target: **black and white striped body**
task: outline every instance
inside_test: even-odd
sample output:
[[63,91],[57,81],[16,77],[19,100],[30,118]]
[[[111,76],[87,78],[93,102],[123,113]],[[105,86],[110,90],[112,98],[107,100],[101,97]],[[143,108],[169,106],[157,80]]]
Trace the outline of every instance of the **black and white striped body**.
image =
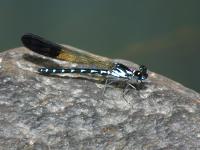
[[134,75],[132,70],[131,70],[127,67],[121,64],[118,63],[114,65],[114,67],[110,70],[103,69],[99,69],[93,68],[94,69],[88,68],[42,68],[38,69],[39,72],[43,74],[50,74],[65,73],[69,73],[86,74],[97,75],[104,76],[110,78],[115,78],[132,79],[132,78]]
[[122,64],[118,63],[117,62],[111,71],[110,70],[110,75],[117,78],[130,79],[134,76],[134,72],[131,70],[126,66]]
[[39,71],[38,72],[42,73],[43,74],[49,74],[64,73],[70,73],[85,74],[93,74],[105,76],[109,75],[109,71],[107,70],[102,69],[98,69],[82,68],[41,68],[37,70]]

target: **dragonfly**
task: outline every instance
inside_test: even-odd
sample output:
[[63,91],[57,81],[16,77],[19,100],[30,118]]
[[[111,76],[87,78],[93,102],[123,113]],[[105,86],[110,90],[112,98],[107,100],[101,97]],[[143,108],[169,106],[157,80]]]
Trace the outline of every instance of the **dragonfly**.
[[125,89],[127,89],[130,85],[130,87],[135,88],[136,87],[132,85],[134,81],[138,82],[142,82],[143,80],[147,79],[148,75],[147,68],[145,65],[140,65],[138,69],[132,68],[125,65],[121,63],[117,63],[113,61],[113,60],[109,58],[96,55],[89,52],[67,47],[50,41],[44,38],[37,35],[30,33],[29,33],[22,35],[21,40],[25,47],[41,55],[60,60],[83,65],[92,66],[90,67],[77,67],[63,68],[45,67],[39,68],[38,71],[41,74],[46,74],[44,75],[53,74],[63,74],[63,73],[91,75],[94,76],[103,77],[105,80],[105,85],[103,93],[105,92],[106,86],[111,84],[114,82],[122,81],[126,83],[126,85]]

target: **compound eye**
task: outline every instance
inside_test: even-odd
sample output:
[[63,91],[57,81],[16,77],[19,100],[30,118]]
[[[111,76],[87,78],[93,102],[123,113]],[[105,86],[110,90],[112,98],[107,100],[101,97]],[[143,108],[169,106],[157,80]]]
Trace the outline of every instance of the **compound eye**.
[[137,78],[140,79],[142,74],[141,73],[140,71],[135,71],[135,76],[139,77]]
[[147,71],[147,67],[143,65],[142,64],[139,68],[139,69],[142,73],[146,73]]
[[137,71],[136,74],[137,76],[141,76],[141,72]]
[[135,72],[135,76],[136,76],[138,80],[145,80],[148,76],[148,74],[147,73],[143,73],[139,71],[137,71]]

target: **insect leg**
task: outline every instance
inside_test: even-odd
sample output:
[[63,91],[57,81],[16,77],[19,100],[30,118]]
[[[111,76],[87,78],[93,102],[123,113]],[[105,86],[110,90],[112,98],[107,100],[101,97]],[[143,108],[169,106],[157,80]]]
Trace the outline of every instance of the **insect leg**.
[[[104,95],[105,92],[107,87],[108,87],[108,85],[112,84],[112,83],[116,81],[114,80],[106,79],[103,91],[102,95]],[[110,82],[109,83],[109,81],[110,81]]]
[[136,89],[136,87],[132,85],[132,84],[127,82],[127,84],[123,91],[123,97],[125,101],[129,104],[130,104],[125,97],[125,96],[129,90],[128,91],[128,87],[130,87],[134,89]]
[[128,91],[127,88],[128,90],[129,84],[127,84],[125,88],[123,90],[123,94],[122,95],[125,101],[129,104],[129,103],[125,97],[125,96]]

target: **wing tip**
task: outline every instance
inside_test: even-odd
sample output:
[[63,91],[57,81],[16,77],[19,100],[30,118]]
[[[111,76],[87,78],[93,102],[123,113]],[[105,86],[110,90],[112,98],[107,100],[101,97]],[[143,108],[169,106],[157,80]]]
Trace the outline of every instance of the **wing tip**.
[[24,34],[21,38],[21,40],[24,46],[33,51],[42,55],[43,55],[54,58],[59,55],[60,51],[62,48],[61,46],[55,43],[49,41],[37,35],[31,33],[28,33]]

